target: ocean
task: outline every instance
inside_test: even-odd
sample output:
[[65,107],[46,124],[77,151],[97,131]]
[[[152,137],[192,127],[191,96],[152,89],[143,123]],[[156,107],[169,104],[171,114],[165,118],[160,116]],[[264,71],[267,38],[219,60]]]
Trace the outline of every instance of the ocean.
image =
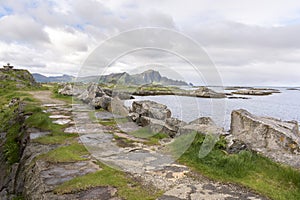
[[172,112],[172,116],[180,119],[184,121],[189,122],[200,117],[211,117],[217,125],[225,128],[226,131],[230,129],[231,114],[232,110],[241,109],[246,109],[251,113],[260,116],[274,117],[275,118],[288,121],[293,120],[300,122],[300,90],[287,90],[287,88],[276,88],[272,87],[281,91],[281,93],[277,93],[267,96],[243,96],[251,99],[219,99],[201,98],[178,96],[135,96],[135,99],[125,101],[125,106],[131,106],[133,101],[146,100],[150,100],[167,105]]

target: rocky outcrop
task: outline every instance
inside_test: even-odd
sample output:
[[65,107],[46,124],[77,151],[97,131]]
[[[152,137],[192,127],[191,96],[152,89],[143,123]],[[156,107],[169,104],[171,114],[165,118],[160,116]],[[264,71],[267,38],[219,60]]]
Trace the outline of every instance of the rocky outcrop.
[[112,98],[106,95],[104,95],[100,97],[96,97],[90,102],[90,106],[91,105],[97,109],[102,108],[106,110],[108,110],[109,107],[111,103],[112,99]]
[[168,88],[164,87],[152,86],[152,87],[148,85],[149,86],[142,86],[132,93],[134,95],[141,96],[145,96],[164,95],[168,95],[187,96],[203,98],[225,98],[227,97],[225,93],[220,93],[208,88],[209,87],[202,86],[195,90],[185,90],[177,88],[171,88],[173,87]]
[[62,85],[64,86],[58,90],[58,93],[63,95],[70,96],[74,96],[72,95],[76,96],[75,95],[73,91],[73,86],[70,84],[64,84],[66,85]]
[[[10,113],[7,117],[8,121],[4,121],[2,125],[0,130],[2,131],[0,141],[0,199],[7,199],[8,197],[13,198],[18,190],[18,180],[20,168],[22,167],[21,162],[21,158],[23,154],[24,150],[29,139],[28,133],[23,125],[26,117],[24,113],[24,103],[18,100],[14,99],[9,103],[10,107],[10,111],[6,113]],[[12,135],[10,127],[15,127],[18,129],[13,131],[15,132]],[[15,153],[11,152],[15,150]],[[17,152],[17,155],[14,154]]]
[[247,95],[270,95],[274,93],[280,93],[280,91],[276,89],[260,88],[251,88],[247,89],[239,89],[233,92],[232,93],[232,94]]
[[144,101],[134,101],[132,104],[132,111],[133,113],[137,113],[139,116],[140,117],[147,117],[159,120],[166,120],[166,119],[171,117],[171,111],[166,107],[168,106],[152,101],[146,100]]
[[207,117],[202,117],[195,120],[189,123],[183,121],[176,118],[171,117],[171,111],[165,105],[161,104],[151,101],[140,101],[136,102],[133,102],[132,107],[131,113],[129,113],[129,117],[140,126],[144,127],[148,126],[151,131],[155,133],[165,133],[172,137],[176,137],[185,134],[190,134],[195,132],[206,135],[208,134],[219,135],[225,135],[226,133],[223,128],[218,127],[211,118]]
[[131,75],[125,72],[121,73],[115,73],[98,77],[100,83],[115,83],[125,85],[129,85],[127,84],[134,85],[141,85],[145,84],[158,83],[164,85],[188,85],[186,82],[178,80],[173,80],[166,77],[161,76],[159,72],[154,70],[147,70],[147,71],[137,74]]
[[7,70],[3,68],[0,69],[0,87],[4,87],[5,86],[1,86],[2,82],[1,84],[2,81],[4,85],[5,84],[12,83],[15,87],[19,88],[23,88],[33,86],[38,86],[38,85],[31,74],[28,70],[18,69],[11,69]]
[[259,117],[252,114],[245,110],[242,109],[233,111],[231,115],[231,134],[237,139],[244,142],[247,146],[253,150],[261,153],[268,157],[277,161],[285,163],[294,166],[300,167],[299,154],[300,156],[300,148],[299,146],[300,142],[298,122],[294,121],[282,121],[277,119],[266,117]]
[[226,94],[222,93],[215,92],[215,91],[206,87],[202,86],[200,87],[196,90],[191,92],[191,96],[201,97],[206,98],[225,98],[226,96]]
[[80,94],[77,98],[81,100],[86,103],[89,103],[93,101],[96,97],[101,97],[105,94],[101,87],[97,84],[95,83],[91,83],[93,84],[89,84],[85,90],[84,90],[82,94]]

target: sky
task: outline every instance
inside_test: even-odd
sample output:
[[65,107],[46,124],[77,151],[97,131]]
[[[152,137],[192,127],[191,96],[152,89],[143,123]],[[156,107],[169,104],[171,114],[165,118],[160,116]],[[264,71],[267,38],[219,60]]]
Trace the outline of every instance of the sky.
[[67,74],[77,76],[94,74],[89,69],[95,70],[91,65],[98,66],[96,73],[114,73],[126,71],[130,73],[136,73],[148,68],[160,70],[163,75],[173,77],[197,84],[213,84],[215,79],[218,84],[231,85],[300,86],[300,1],[291,0],[180,0],[54,0],[0,0],[0,63],[3,65],[9,62],[17,68],[25,68],[34,73],[40,73],[46,75],[58,75]]

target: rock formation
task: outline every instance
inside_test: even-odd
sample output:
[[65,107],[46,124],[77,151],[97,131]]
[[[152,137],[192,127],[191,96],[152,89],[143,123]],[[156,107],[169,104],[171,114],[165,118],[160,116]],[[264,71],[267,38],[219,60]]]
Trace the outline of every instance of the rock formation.
[[276,89],[260,88],[250,88],[246,89],[239,89],[233,92],[232,93],[232,94],[247,95],[270,95],[274,93],[280,93],[280,91]]
[[294,121],[282,121],[277,119],[266,117],[259,117],[252,114],[245,110],[241,109],[239,110],[234,110],[231,115],[231,134],[237,139],[244,142],[247,146],[253,150],[258,152],[272,159],[294,166],[300,166],[299,156],[300,154],[300,148],[299,146],[300,142],[298,122]]
[[30,73],[29,71],[21,69],[14,69],[10,68],[6,69],[7,68],[1,68],[0,71],[0,88],[4,88],[6,84],[7,85],[11,84],[14,86],[12,87],[21,88],[36,86],[38,85],[35,81],[33,77]]
[[224,98],[227,96],[223,93],[219,93],[214,91],[213,90],[203,86],[199,87],[197,90],[190,92],[191,96],[201,97],[208,98]]

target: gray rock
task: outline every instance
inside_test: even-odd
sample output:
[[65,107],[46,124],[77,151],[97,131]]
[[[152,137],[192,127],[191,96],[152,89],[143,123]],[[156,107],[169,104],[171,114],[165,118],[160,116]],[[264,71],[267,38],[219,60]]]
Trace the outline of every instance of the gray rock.
[[187,123],[176,118],[167,118],[165,122],[165,125],[164,132],[168,134],[170,137],[174,137],[178,132],[180,128],[186,125],[187,125]]
[[154,133],[159,133],[164,132],[165,126],[165,122],[161,120],[153,119],[155,118],[146,117],[142,116],[140,119],[140,124],[144,127],[148,126],[149,127],[151,132]]
[[197,97],[212,98],[225,98],[226,96],[226,94],[222,93],[216,92],[213,90],[203,86],[200,87],[196,90],[191,92],[190,94]]
[[299,130],[298,125],[296,121],[291,121],[287,122],[272,118],[263,117],[259,117],[252,114],[245,110],[239,109],[241,110],[234,110],[231,115],[231,133],[238,139],[250,145],[251,148],[256,149],[267,149],[271,151],[274,150],[283,150],[291,152],[299,152]]
[[189,134],[193,132],[197,132],[199,134],[210,135],[208,134],[219,135],[226,135],[226,134],[223,128],[220,128],[216,126],[207,125],[203,124],[188,124],[188,125],[181,127],[178,132],[179,135],[188,134]]
[[137,122],[135,121],[139,118],[139,114],[135,113],[129,113],[128,115],[129,119],[130,119],[135,122]]
[[233,92],[232,93],[232,94],[247,95],[270,95],[274,93],[280,93],[280,91],[275,89],[261,88],[251,88],[247,89],[239,89]]
[[171,117],[171,112],[167,107],[166,105],[160,104],[153,101],[149,101],[148,100],[144,101],[134,101],[132,104],[132,111],[135,113],[139,114],[139,116],[143,116],[152,118],[160,120],[164,120]]
[[114,114],[119,115],[126,117],[129,115],[129,109],[124,105],[123,101],[121,101],[118,97],[114,97],[111,101],[110,106],[109,105],[108,110]]
[[210,125],[215,126],[215,124],[211,118],[209,117],[201,117],[199,118],[194,120],[189,123],[191,125],[201,124],[206,125]]
[[239,110],[234,110],[231,115],[231,133],[236,139],[241,141],[245,143],[249,148],[262,154],[278,162],[280,162],[296,167],[300,167],[300,163],[299,158],[300,154],[299,141],[299,129],[297,121],[282,121],[277,119],[265,117],[260,117],[253,115],[245,110],[241,109]]
[[243,142],[239,140],[233,140],[231,145],[229,147],[228,145],[227,152],[231,154],[238,153],[244,150],[249,150],[248,146]]
[[58,93],[64,95],[69,96],[73,96],[74,95],[73,92],[73,86],[70,84],[66,84],[64,87],[58,90]]
[[87,86],[86,90],[83,91],[82,94],[79,95],[78,98],[83,101],[87,103],[89,103],[93,101],[96,97],[103,97],[101,96],[105,95],[104,91],[102,90],[100,86],[99,87],[96,83],[92,83]]
[[93,98],[90,104],[96,108],[97,109],[102,108],[106,110],[108,110],[108,109],[110,106],[112,99],[112,98],[106,95],[102,95],[104,96],[98,97]]

